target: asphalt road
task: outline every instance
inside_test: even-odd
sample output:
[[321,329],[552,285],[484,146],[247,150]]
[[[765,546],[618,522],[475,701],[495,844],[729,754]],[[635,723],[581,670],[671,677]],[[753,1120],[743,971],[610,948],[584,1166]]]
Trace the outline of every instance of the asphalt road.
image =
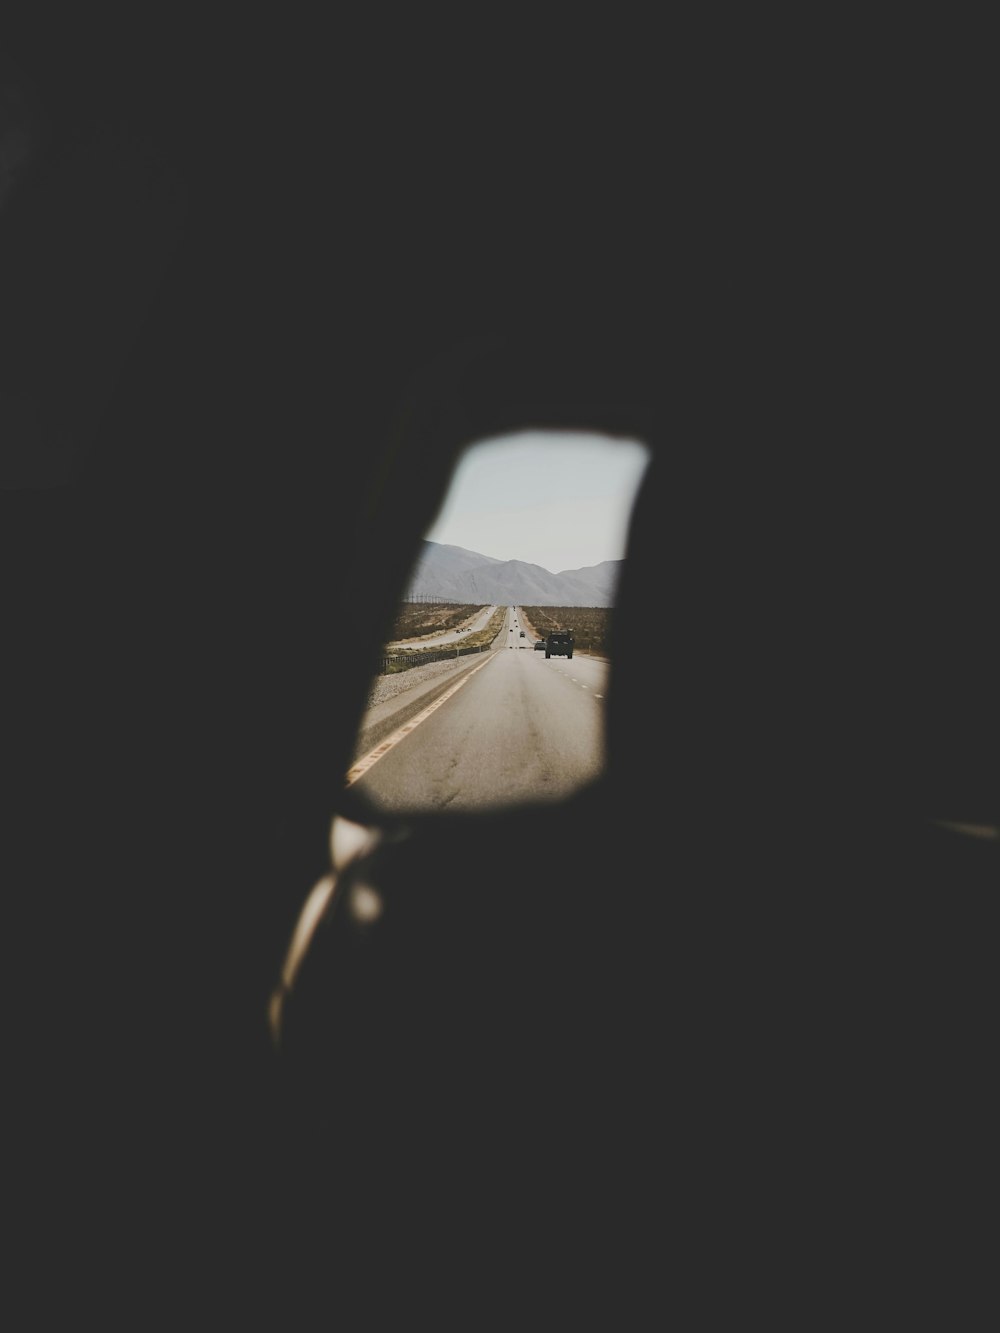
[[576,655],[571,660],[534,651],[532,637],[520,638],[520,616],[509,610],[501,648],[478,659],[464,659],[460,669],[404,709],[397,703],[399,723],[391,732],[383,724],[381,737],[367,753],[361,749],[351,776],[378,807],[395,812],[458,809],[473,810],[563,797],[599,775],[604,763],[604,700],[609,666],[604,660]]

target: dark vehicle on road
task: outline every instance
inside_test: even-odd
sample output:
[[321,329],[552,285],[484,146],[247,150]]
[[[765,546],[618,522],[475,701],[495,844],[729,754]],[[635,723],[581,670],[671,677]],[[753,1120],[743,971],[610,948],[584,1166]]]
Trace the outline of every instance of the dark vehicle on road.
[[525,632],[526,631],[520,631],[520,637],[522,638],[526,637]]
[[557,631],[549,634],[545,641],[545,647],[546,659],[554,655],[565,655],[568,659],[573,657],[574,639],[571,631]]
[[540,639],[535,642],[533,646],[535,651],[544,650],[546,646],[545,640]]

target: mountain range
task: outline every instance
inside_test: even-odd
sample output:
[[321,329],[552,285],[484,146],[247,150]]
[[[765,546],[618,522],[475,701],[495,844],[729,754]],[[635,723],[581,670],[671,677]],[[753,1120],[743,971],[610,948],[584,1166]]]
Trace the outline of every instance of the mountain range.
[[623,560],[607,560],[593,566],[553,573],[538,565],[516,560],[501,560],[459,547],[425,540],[410,582],[407,597],[434,596],[460,603],[606,607],[613,606]]

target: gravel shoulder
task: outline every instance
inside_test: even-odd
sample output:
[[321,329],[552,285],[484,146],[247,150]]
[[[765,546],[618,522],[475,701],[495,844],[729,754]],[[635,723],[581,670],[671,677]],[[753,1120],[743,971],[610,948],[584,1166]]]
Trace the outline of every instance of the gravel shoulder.
[[432,662],[403,671],[377,676],[373,682],[368,699],[369,710],[405,694],[412,695],[413,691],[429,682],[433,682],[444,676],[453,676],[457,670],[482,660],[482,654],[470,654],[458,659]]

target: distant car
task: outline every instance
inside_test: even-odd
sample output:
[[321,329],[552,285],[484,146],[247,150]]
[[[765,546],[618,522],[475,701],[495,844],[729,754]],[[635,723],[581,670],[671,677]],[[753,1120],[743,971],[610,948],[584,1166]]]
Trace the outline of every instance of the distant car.
[[526,637],[525,632],[524,630],[520,631],[520,637],[522,638]]
[[538,640],[534,643],[533,647],[535,651],[541,650],[545,650],[546,645],[544,640]]

